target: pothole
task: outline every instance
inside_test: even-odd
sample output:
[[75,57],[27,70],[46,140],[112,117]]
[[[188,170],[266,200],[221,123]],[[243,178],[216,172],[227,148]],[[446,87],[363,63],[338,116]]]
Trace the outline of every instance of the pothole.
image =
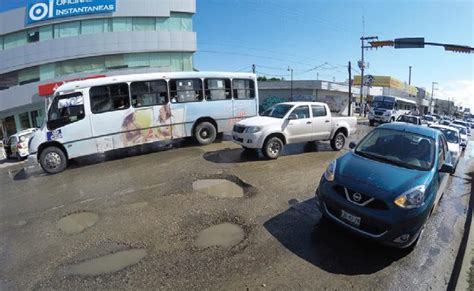
[[244,190],[238,185],[228,180],[224,179],[204,179],[193,182],[193,189],[196,191],[209,196],[220,198],[237,198],[244,197]]
[[228,223],[224,223],[222,224],[216,225],[203,230],[199,234],[195,242],[195,246],[202,249],[215,246],[228,248],[238,244],[244,239],[245,235],[244,230],[239,226],[234,224]]
[[248,198],[254,196],[257,192],[256,188],[234,175],[230,174],[219,173],[219,174],[210,175],[202,176],[195,177],[195,180],[192,184],[192,189],[197,192],[206,195],[213,197],[222,198],[241,198],[243,197]]
[[146,256],[146,249],[132,249],[130,250],[122,251],[112,254],[92,259],[78,264],[66,266],[59,271],[60,275],[65,276],[77,275],[84,276],[97,276],[99,275],[117,272],[126,268],[127,267],[137,264],[140,261]]
[[76,213],[64,217],[58,221],[57,226],[58,228],[67,234],[72,234],[79,233],[92,226],[98,221],[98,215],[94,213],[90,212],[82,212]]

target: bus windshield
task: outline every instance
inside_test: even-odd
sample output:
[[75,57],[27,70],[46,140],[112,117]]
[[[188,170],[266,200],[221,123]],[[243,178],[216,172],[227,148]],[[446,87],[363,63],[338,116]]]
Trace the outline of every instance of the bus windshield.
[[75,122],[84,118],[84,105],[82,93],[73,93],[71,94],[59,95],[54,98],[50,107],[48,114],[48,129],[55,129],[70,123]]
[[387,109],[393,109],[394,105],[394,102],[388,101],[376,101],[372,102],[372,108]]

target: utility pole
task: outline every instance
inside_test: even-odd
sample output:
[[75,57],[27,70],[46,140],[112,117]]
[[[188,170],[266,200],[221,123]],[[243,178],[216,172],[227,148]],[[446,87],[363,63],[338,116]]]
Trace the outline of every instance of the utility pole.
[[351,63],[349,60],[348,65],[349,82],[348,87],[349,85],[348,92],[348,116],[351,116],[351,112],[352,96],[352,84],[351,67]]
[[409,80],[408,84],[411,85],[411,78],[412,66],[409,66]]
[[317,72],[316,80],[319,80],[319,72]]
[[434,88],[435,84],[439,84],[436,82],[432,82],[432,86],[431,97],[429,106],[430,110],[429,111],[431,115],[433,113],[432,110],[433,96],[434,98],[433,94],[434,96]]
[[365,108],[363,104],[364,86],[364,73],[365,63],[364,54],[364,50],[368,48],[371,48],[371,46],[366,46],[364,41],[369,40],[378,39],[378,37],[377,36],[373,36],[367,37],[362,36],[360,39],[361,41],[361,60],[358,64],[361,71],[361,75],[360,94],[360,109],[361,107],[360,114],[361,117],[363,113]]
[[254,75],[256,72],[256,65],[254,64],[252,64],[252,71]]
[[292,72],[291,73],[290,89],[290,97],[291,99],[289,100],[293,101],[293,68],[288,67],[288,71]]

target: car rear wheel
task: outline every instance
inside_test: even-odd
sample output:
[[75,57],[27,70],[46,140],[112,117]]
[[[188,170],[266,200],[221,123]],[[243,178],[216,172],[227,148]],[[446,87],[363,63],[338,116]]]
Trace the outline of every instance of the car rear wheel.
[[196,127],[194,132],[194,136],[197,142],[201,145],[206,145],[210,144],[214,142],[217,136],[217,132],[216,128],[212,123],[208,122],[200,122]]
[[283,143],[281,139],[277,137],[271,137],[266,141],[262,150],[264,156],[270,159],[277,159],[282,151],[283,149]]
[[345,135],[341,132],[338,132],[333,138],[331,141],[331,146],[333,150],[338,151],[339,151],[344,147],[346,139]]
[[41,166],[44,171],[50,174],[54,174],[64,171],[67,166],[67,159],[65,153],[59,148],[54,146],[50,146],[43,150],[40,155],[40,162],[39,160]]

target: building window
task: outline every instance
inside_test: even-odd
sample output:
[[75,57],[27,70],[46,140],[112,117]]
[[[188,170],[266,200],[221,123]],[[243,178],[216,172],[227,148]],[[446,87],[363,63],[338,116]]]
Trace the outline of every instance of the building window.
[[92,113],[101,113],[106,112],[126,109],[130,107],[129,96],[129,88],[127,83],[117,84],[93,87],[90,90],[90,97],[91,109]]
[[26,38],[25,31],[20,31],[22,32],[19,32],[8,34],[4,36],[4,49],[9,49],[21,46],[26,44],[27,43]]
[[113,18],[112,21],[112,31],[115,32],[119,32],[132,31],[132,19],[130,18]]
[[234,79],[233,82],[233,89],[234,99],[251,99],[255,98],[255,85],[253,80],[241,79]]
[[29,43],[38,42],[40,39],[40,34],[38,29],[32,29],[27,32],[27,42]]
[[231,83],[229,79],[206,79],[205,82],[205,92],[206,100],[222,100],[231,99]]
[[31,128],[31,126],[29,118],[28,112],[23,113],[19,114],[20,123],[21,127],[22,130],[26,129]]
[[154,80],[156,81],[135,82],[131,83],[130,88],[132,100],[132,105],[135,107],[141,107],[157,105],[163,105],[168,103],[168,93],[167,84],[165,80]]
[[90,34],[103,33],[107,31],[107,27],[106,20],[102,19],[94,19],[90,20],[87,20],[81,21],[81,34]]
[[39,68],[37,65],[36,67],[26,68],[28,69],[20,70],[18,73],[18,84],[21,85],[22,85],[39,81],[40,79],[39,72]]
[[42,123],[41,120],[41,116],[39,110],[37,110],[30,112],[30,114],[32,123],[32,127],[37,128],[41,127]]
[[202,83],[201,79],[180,79],[178,80],[170,80],[170,90],[171,102],[175,103],[198,102],[203,101]]
[[156,26],[155,19],[155,18],[138,17],[134,17],[133,19],[132,17],[132,23],[133,31],[154,31]]
[[81,26],[79,21],[74,21],[76,22],[71,22],[58,24],[54,25],[54,38],[60,38],[71,37],[80,35],[81,31],[80,30]]

